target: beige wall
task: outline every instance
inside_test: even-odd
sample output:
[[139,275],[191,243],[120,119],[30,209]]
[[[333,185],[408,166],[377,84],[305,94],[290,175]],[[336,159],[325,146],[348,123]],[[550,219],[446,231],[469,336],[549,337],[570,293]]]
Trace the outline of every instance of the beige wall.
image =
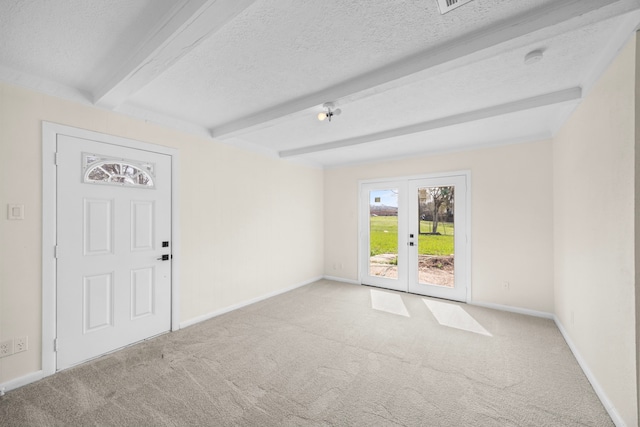
[[[472,245],[471,276],[473,301],[505,305],[551,313],[553,309],[552,232],[552,178],[551,141],[544,141],[433,156],[419,157],[402,160],[325,170],[325,271],[327,275],[349,280],[358,280],[358,180],[465,170],[471,170],[471,231]],[[505,280],[511,284],[508,291],[502,285]]]
[[[181,275],[181,322],[310,280],[323,274],[323,171],[250,153],[218,143],[105,111],[61,100],[0,83],[0,243],[0,340],[28,335],[29,351],[0,359],[0,383],[38,371],[41,364],[41,131],[41,121],[49,121],[180,149],[180,179]],[[25,221],[8,221],[6,211],[8,203],[25,204]]]
[[[582,358],[623,420],[630,426],[637,424],[640,338],[640,315],[640,292],[635,292],[640,260],[640,220],[634,217],[640,206],[640,153],[634,148],[640,144],[640,91],[639,42],[632,40],[554,140],[340,168],[322,171],[273,159],[113,113],[0,84],[0,316],[0,340],[28,334],[29,351],[0,359],[0,383],[40,370],[41,288],[41,120],[49,121],[177,148],[181,157],[181,321],[187,321],[228,306],[286,288],[324,274],[357,281],[358,180],[470,170],[472,198],[472,301],[500,304],[556,314]],[[6,204],[25,204],[25,221],[7,221]],[[510,290],[502,289],[503,281],[510,281]]]
[[636,323],[636,375],[637,379],[636,384],[638,419],[640,422],[640,214],[640,174],[640,148],[640,50],[640,33],[636,33],[635,84],[635,183],[635,205],[634,209],[635,215],[635,297],[636,307],[635,311]]
[[622,419],[630,426],[637,426],[637,412],[635,322],[634,196],[635,168],[635,90],[636,43],[635,39],[630,42],[561,130],[553,144],[554,170],[555,313],[567,332],[571,340]]

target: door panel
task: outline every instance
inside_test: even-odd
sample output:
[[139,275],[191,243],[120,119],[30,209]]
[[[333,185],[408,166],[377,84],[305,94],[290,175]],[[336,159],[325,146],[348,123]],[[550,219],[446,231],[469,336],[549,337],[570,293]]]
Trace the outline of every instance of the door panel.
[[146,268],[132,270],[131,277],[131,310],[132,308],[131,318],[134,319],[153,314],[153,307],[155,284],[154,274],[155,268],[153,267],[148,267]]
[[84,205],[83,220],[84,228],[83,232],[84,250],[84,255],[103,255],[112,253],[113,231],[112,215],[113,211],[113,200],[84,199]]
[[154,249],[154,214],[155,210],[153,201],[143,201],[137,200],[131,202],[131,221],[131,251],[149,251]]
[[467,174],[418,179],[409,179],[361,184],[361,213],[360,260],[361,282],[365,284],[460,301],[466,301],[468,283],[467,240]]
[[93,276],[85,276],[83,279],[84,285],[83,289],[84,299],[83,297],[84,304],[83,308],[84,318],[84,332],[86,333],[95,331],[113,325],[112,321],[113,317],[113,275],[111,274],[105,274]]
[[418,198],[418,210],[411,213],[417,215],[415,219],[418,223],[418,283],[449,287],[454,287],[454,275],[455,249],[454,240],[455,232],[454,223],[455,207],[453,200],[455,193],[455,186],[418,186],[417,191],[413,196]]
[[417,244],[409,248],[410,271],[408,288],[409,292],[461,301],[466,301],[466,254],[466,176],[452,176],[415,180],[409,180],[409,232],[417,237]]
[[407,274],[406,267],[398,262],[406,257],[406,225],[404,221],[398,221],[404,213],[404,192],[400,188],[405,184],[401,182],[388,182],[378,185],[363,185],[362,190],[361,211],[364,215],[361,219],[365,225],[366,230],[362,235],[361,244],[366,250],[361,259],[361,271],[365,272],[362,283],[394,289],[401,290],[406,280]]
[[171,233],[171,156],[67,136],[58,135],[57,236],[58,255],[57,262],[57,369],[62,369],[169,330],[171,319],[171,260],[161,261],[162,255],[170,253],[170,247],[162,247],[162,241],[170,242]]

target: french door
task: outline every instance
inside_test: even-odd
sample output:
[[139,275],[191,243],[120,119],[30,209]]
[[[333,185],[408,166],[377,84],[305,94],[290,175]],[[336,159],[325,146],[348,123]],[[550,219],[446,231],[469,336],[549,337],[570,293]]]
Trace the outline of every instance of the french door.
[[361,283],[396,290],[466,302],[469,284],[468,199],[468,173],[360,183],[360,273]]

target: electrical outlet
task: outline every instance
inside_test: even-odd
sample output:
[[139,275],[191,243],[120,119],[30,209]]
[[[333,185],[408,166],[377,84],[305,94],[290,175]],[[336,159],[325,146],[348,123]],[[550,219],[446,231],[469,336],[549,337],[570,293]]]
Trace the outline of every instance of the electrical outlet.
[[14,343],[13,339],[11,339],[0,342],[0,358],[8,356],[13,354],[14,352]]
[[23,336],[15,339],[15,347],[14,351],[15,353],[22,352],[28,350],[28,336]]

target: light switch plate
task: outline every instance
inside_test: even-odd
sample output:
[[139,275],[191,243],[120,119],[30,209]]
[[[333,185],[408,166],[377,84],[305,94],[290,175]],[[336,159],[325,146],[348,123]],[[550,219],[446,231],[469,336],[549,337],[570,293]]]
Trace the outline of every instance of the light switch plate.
[[24,205],[18,204],[9,204],[8,207],[8,219],[11,220],[24,220]]

